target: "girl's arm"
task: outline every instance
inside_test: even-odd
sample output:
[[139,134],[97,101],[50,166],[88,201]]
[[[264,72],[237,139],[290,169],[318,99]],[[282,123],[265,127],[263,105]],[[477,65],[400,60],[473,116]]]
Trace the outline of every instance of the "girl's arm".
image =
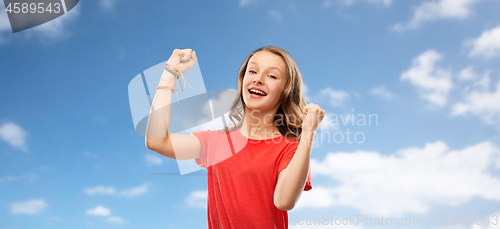
[[162,75],[158,86],[170,86],[166,89],[157,89],[150,111],[146,132],[146,146],[155,145],[154,143],[163,140],[163,138],[167,137],[170,123],[171,109],[171,104],[173,91],[172,88],[174,88],[176,80],[174,75],[168,71],[164,70]]
[[300,141],[297,150],[286,168],[281,171],[278,177],[278,181],[275,189],[274,198],[274,205],[281,210],[286,211],[293,209],[303,190],[306,182],[309,170],[310,158],[312,145],[316,131],[318,128],[322,120],[326,114],[325,110],[321,109],[317,104],[310,103],[305,106],[303,112],[305,116],[303,121]]
[[300,197],[305,185],[309,171],[310,157],[313,139],[314,139],[314,133],[305,133],[303,132],[297,149],[287,168],[282,170],[278,176],[278,180],[274,194],[274,203],[277,208],[284,211],[288,211],[292,209]]
[[[187,160],[201,157],[200,156],[200,143],[197,137],[193,135],[187,135],[171,133],[168,133],[170,123],[173,88],[174,88],[176,80],[174,75],[167,70],[164,70],[159,83],[159,86],[170,86],[166,89],[158,89],[153,100],[147,125],[145,143],[147,148],[172,159]],[[180,59],[181,56],[191,52],[191,50],[180,50],[176,49],[169,60],[169,62],[174,62],[175,64],[174,58]],[[186,63],[187,67],[182,71],[184,72],[191,68],[196,60],[197,60],[195,55],[191,61],[191,62]]]

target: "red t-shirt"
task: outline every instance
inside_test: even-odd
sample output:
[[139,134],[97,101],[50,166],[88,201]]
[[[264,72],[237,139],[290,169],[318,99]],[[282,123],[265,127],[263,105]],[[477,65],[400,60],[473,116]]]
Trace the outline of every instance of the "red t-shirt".
[[[209,229],[229,228],[248,229],[284,229],[288,228],[288,213],[279,209],[274,205],[274,192],[278,179],[279,172],[287,167],[298,146],[299,141],[287,139],[283,136],[261,140],[248,139],[238,130],[227,132],[216,130],[198,131],[192,133],[199,139],[201,146],[201,157],[195,160],[199,167],[207,168],[208,190],[208,200],[207,204],[208,224]],[[312,190],[310,169],[304,191]]]

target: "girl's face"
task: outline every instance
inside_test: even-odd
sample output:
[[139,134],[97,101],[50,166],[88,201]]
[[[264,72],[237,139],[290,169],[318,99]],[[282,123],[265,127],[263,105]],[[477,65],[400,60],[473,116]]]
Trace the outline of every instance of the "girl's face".
[[[243,86],[242,90],[243,94],[243,98],[246,106],[252,110],[258,110],[262,112],[279,108],[281,95],[284,90],[286,82],[286,63],[277,55],[268,51],[259,51],[252,56],[249,60],[243,81]],[[252,90],[252,89],[260,90],[260,93]]]

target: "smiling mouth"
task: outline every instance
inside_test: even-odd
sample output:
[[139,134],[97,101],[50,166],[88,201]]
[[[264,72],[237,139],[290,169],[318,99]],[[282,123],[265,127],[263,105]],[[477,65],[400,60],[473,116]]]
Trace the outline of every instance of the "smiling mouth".
[[254,89],[250,89],[247,91],[251,94],[261,96],[265,96],[268,95],[264,92]]

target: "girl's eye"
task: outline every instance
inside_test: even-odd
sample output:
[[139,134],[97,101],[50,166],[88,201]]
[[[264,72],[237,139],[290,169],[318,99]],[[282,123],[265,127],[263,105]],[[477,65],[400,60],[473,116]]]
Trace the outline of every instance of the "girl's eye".
[[[257,73],[255,71],[251,70],[250,70],[247,72],[254,74],[252,73]],[[275,76],[271,75],[268,75],[274,79],[277,79]]]

